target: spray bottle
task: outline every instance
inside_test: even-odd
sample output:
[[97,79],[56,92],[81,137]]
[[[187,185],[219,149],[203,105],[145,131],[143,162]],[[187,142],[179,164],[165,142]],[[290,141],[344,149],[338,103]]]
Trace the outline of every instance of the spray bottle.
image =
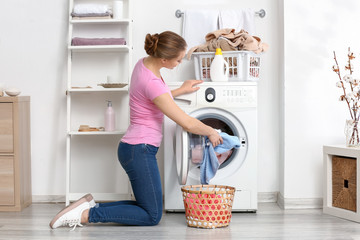
[[115,129],[115,114],[114,110],[112,106],[112,102],[108,100],[107,99],[108,105],[107,103],[107,108],[105,112],[105,131],[114,131]]
[[[221,48],[217,48],[216,51],[215,56],[210,66],[210,74],[211,80],[215,82],[219,81],[223,82],[224,81],[228,81],[229,66],[227,62],[224,59],[222,53]],[[224,69],[224,64],[226,67],[225,72]]]

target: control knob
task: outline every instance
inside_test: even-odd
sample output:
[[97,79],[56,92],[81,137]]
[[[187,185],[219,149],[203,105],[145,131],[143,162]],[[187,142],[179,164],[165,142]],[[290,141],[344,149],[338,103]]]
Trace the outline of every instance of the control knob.
[[208,102],[213,102],[215,100],[216,96],[215,90],[212,88],[207,88],[205,91],[205,100]]

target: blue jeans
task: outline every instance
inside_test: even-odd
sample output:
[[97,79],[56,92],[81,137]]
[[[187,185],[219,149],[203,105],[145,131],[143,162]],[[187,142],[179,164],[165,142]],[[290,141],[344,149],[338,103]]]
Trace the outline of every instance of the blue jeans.
[[118,149],[118,155],[119,161],[126,172],[128,174],[135,197],[135,201],[130,200],[105,203],[100,203],[89,210],[89,222],[113,222],[128,225],[149,226],[158,224],[162,216],[162,197],[161,180],[156,158],[158,147],[146,144],[141,144],[133,145],[121,142],[120,143]]

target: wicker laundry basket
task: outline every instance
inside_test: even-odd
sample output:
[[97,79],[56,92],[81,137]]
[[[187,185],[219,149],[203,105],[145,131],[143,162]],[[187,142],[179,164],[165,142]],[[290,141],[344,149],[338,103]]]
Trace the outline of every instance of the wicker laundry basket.
[[[229,64],[229,72],[228,81],[258,81],[260,72],[260,55],[254,53],[250,51],[223,51],[222,53],[225,61]],[[195,73],[196,79],[207,81],[211,81],[210,73],[210,69],[211,63],[215,56],[215,52],[194,52],[192,55],[194,59]]]
[[333,207],[336,207],[349,210],[356,212],[356,207],[357,195],[356,188],[357,190],[356,178],[357,174],[356,169],[356,158],[352,158],[340,156],[333,156],[332,159],[332,203]]
[[234,197],[235,189],[234,187],[218,185],[190,185],[188,186],[184,186],[181,188],[182,192],[184,205],[185,209],[185,213],[187,225],[191,227],[206,228],[215,228],[228,226],[230,222],[232,214],[232,206]]

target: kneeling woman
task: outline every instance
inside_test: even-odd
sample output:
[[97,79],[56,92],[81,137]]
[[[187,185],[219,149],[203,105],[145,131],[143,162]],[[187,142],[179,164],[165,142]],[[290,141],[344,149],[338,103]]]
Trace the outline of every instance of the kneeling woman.
[[136,201],[121,201],[95,204],[93,197],[90,193],[74,202],[59,212],[50,223],[50,228],[56,228],[60,226],[81,226],[85,223],[112,222],[128,225],[137,225],[148,226],[158,224],[161,219],[163,210],[162,199],[161,180],[156,158],[156,154],[162,140],[162,126],[164,114],[190,133],[207,136],[214,147],[223,142],[222,138],[213,128],[188,115],[178,107],[172,98],[180,95],[193,92],[199,89],[196,85],[203,82],[199,80],[186,80],[180,88],[170,91],[160,73],[160,69],[165,68],[172,69],[180,64],[185,55],[187,46],[185,40],[176,33],[167,31],[160,34],[147,35],[145,41],[145,50],[148,56],[139,60],[133,70],[129,92],[130,96],[130,125],[126,133],[121,140],[118,149],[118,155],[119,161],[129,177]]

